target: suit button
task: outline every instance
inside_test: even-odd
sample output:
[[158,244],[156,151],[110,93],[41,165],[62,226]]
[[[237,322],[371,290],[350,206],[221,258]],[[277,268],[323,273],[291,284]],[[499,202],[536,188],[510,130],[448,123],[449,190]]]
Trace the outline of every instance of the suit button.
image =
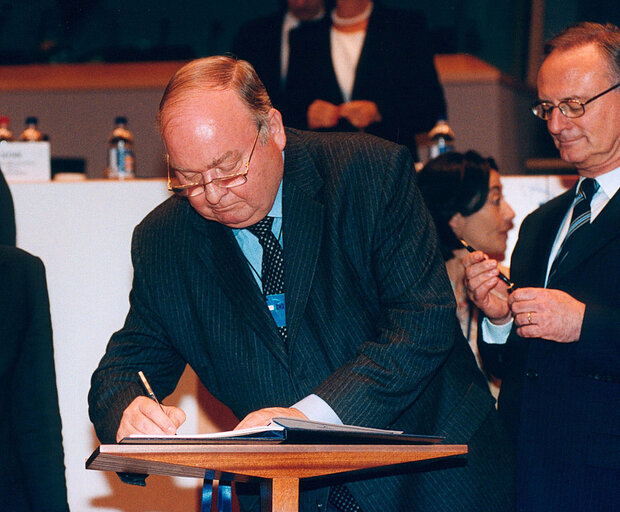
[[525,374],[528,379],[533,380],[537,379],[539,375],[535,370],[529,369],[528,369]]

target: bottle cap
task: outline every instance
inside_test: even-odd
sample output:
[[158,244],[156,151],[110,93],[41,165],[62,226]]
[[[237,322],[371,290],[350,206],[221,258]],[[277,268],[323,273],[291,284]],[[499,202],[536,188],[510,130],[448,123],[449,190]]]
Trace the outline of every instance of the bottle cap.
[[439,119],[435,125],[428,134],[428,137],[431,139],[442,136],[453,141],[455,137],[453,132],[446,120]]
[[127,124],[127,118],[124,116],[117,116],[115,119],[115,124]]
[[27,117],[25,121],[25,124],[38,124],[38,118],[33,116],[29,117]]
[[0,116],[0,124],[6,124],[6,125],[10,124],[10,118],[7,116]]

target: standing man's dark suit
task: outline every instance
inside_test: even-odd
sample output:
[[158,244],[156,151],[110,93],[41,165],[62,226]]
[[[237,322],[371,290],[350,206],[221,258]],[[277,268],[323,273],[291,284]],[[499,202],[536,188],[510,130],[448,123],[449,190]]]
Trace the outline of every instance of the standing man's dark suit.
[[[205,386],[240,418],[262,407],[292,404],[312,392],[324,399],[345,423],[444,435],[447,443],[469,443],[469,454],[466,466],[364,480],[348,485],[364,510],[410,511],[415,510],[509,510],[512,492],[511,457],[495,415],[494,402],[473,357],[456,324],[452,294],[437,246],[432,222],[417,189],[409,151],[374,137],[345,134],[321,134],[287,130],[283,190],[283,217],[288,339],[284,345],[230,228],[201,218],[184,199],[173,197],[157,208],[136,229],[133,240],[134,280],[129,314],[123,329],[114,335],[93,378],[89,399],[91,416],[101,442],[113,442],[123,409],[143,391],[135,373],[141,368],[148,376],[156,395],[170,395],[187,361]],[[324,488],[302,494],[300,510],[315,510],[328,491]]]
[[[616,194],[595,220],[580,253],[547,286],[559,289],[588,304],[579,343],[557,343],[540,339],[526,339],[519,337],[514,328],[501,356],[505,365],[497,372],[504,380],[499,402],[499,411],[517,443],[517,457],[519,472],[523,476],[518,482],[520,494],[538,497],[535,507],[525,510],[611,510],[620,503],[620,465],[618,459],[620,447],[620,271],[617,264],[620,253],[620,193]],[[543,287],[551,245],[561,222],[575,195],[574,187],[526,218],[521,227],[519,239],[511,260],[511,279],[521,287]],[[484,361],[496,361],[498,346],[484,344],[480,345]],[[559,489],[550,484],[549,478],[564,482]],[[615,501],[611,500],[610,491],[615,492]]]
[[0,424],[0,510],[14,512],[68,512],[66,491],[60,419],[56,386],[49,305],[44,267],[40,259],[13,247],[0,246],[0,385],[2,396],[3,420]]
[[[447,112],[443,92],[434,64],[429,42],[425,18],[417,11],[394,10],[375,3],[371,13],[360,57],[356,70],[351,100],[369,100],[376,104],[383,120],[367,126],[365,132],[405,145],[416,155],[415,134],[430,130],[439,117],[445,117]],[[313,101],[319,99],[339,106],[345,101],[339,86],[332,61],[330,38],[331,21],[328,17],[321,21],[300,27],[291,36],[291,61],[287,83],[287,94],[289,98],[289,117],[284,120],[291,126],[307,130],[307,109]],[[341,119],[337,126],[327,130],[348,131],[358,130],[345,119]]]
[[[620,266],[620,92],[612,87],[620,80],[620,69],[613,75],[607,47],[620,51],[620,30],[616,27],[585,23],[568,28],[546,45],[546,57],[538,74],[538,102],[533,111],[545,122],[563,160],[574,164],[582,178],[596,181],[598,185],[582,226],[573,231],[573,210],[580,210],[576,187],[540,207],[523,221],[511,262],[511,278],[518,288],[503,303],[488,291],[496,289],[501,294],[504,287],[497,283],[495,264],[478,252],[464,258],[469,292],[488,317],[480,347],[482,357],[491,371],[503,379],[497,407],[511,433],[517,450],[517,511],[524,512],[567,510],[607,511],[620,509]],[[564,107],[567,98],[572,98],[573,112]],[[567,253],[559,248],[569,239]]]

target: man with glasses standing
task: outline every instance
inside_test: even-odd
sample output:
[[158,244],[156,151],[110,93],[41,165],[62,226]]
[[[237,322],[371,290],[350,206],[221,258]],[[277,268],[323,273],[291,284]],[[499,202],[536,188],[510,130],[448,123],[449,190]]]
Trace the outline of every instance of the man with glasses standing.
[[[268,424],[273,417],[285,416],[446,436],[446,442],[468,443],[467,461],[357,481],[334,487],[319,487],[301,492],[300,510],[408,511],[413,510],[511,510],[513,464],[488,387],[456,322],[454,301],[430,216],[416,185],[411,155],[406,148],[366,134],[324,134],[285,129],[254,69],[246,62],[227,57],[212,57],[188,63],[171,80],[160,103],[159,124],[168,155],[169,188],[177,194],[158,206],[135,230],[132,247],[134,279],[126,325],[114,334],[93,377],[89,400],[91,416],[101,442],[109,443],[134,433],[174,433],[186,416],[180,409],[155,403],[145,396],[137,371],[142,370],[160,399],[172,392],[186,364],[190,364],[206,388],[240,418],[239,428]],[[258,510],[258,500],[241,499],[243,510]]]
[[534,114],[544,120],[562,159],[576,166],[580,177],[575,187],[539,208],[524,220],[511,261],[511,277],[518,289],[509,295],[498,277],[497,263],[478,251],[464,259],[469,295],[486,316],[482,328],[481,354],[503,379],[498,406],[517,446],[517,509],[521,511],[556,510],[618,511],[620,504],[620,267],[620,90],[620,30],[612,24],[579,23],[556,36],[545,47],[546,56],[538,74],[538,102],[531,108]]

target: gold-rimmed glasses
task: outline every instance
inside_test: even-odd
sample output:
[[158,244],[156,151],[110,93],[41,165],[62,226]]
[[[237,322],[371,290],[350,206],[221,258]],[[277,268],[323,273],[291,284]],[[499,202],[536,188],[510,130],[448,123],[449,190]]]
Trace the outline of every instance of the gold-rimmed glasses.
[[209,171],[210,180],[206,181],[205,173],[197,172],[185,172],[176,170],[170,171],[169,155],[166,154],[167,171],[168,177],[167,186],[168,190],[182,197],[194,196],[206,191],[207,185],[211,184],[225,188],[233,188],[244,184],[247,180],[247,175],[252,157],[257,143],[261,128],[259,127],[248,158],[241,171],[231,173],[218,167]]
[[547,101],[540,101],[534,104],[531,108],[532,113],[539,118],[546,121],[550,119],[554,108],[558,108],[563,115],[568,118],[579,118],[585,114],[585,106],[593,101],[610,92],[620,86],[620,82],[584,102],[576,99],[570,99],[561,101],[556,105]]

